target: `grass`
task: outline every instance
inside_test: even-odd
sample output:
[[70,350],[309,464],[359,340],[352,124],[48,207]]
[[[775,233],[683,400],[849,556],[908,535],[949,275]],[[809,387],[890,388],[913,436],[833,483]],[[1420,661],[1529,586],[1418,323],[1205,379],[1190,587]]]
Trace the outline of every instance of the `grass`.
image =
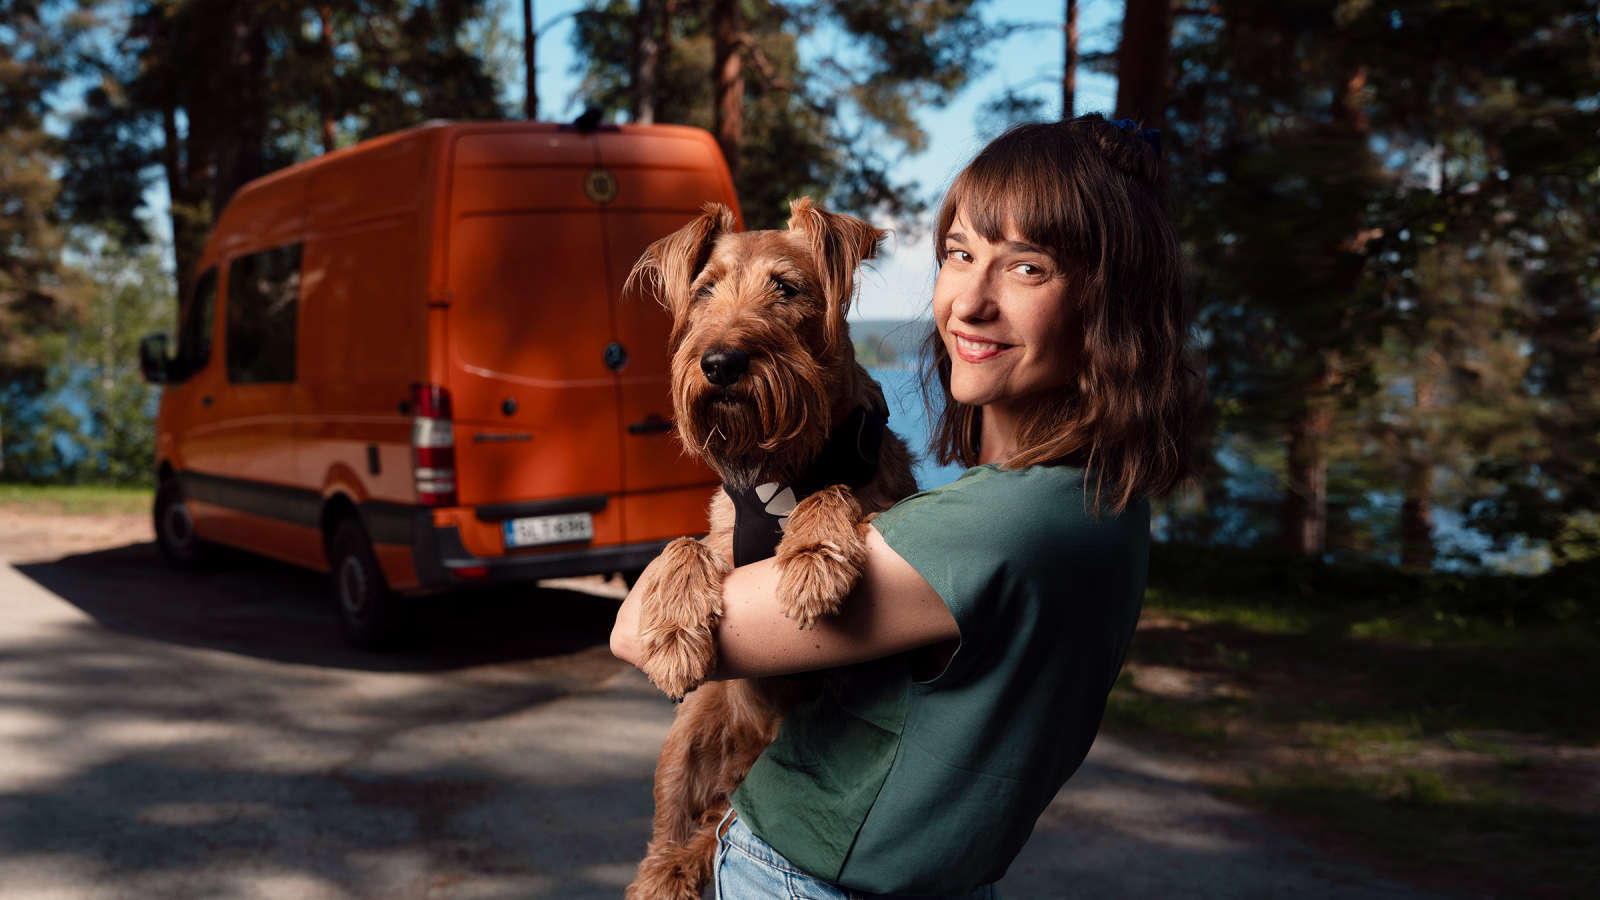
[[1410,575],[1372,567],[1332,567],[1250,551],[1159,545],[1153,548],[1144,622],[1107,708],[1106,726],[1208,759],[1215,787],[1311,832],[1318,843],[1348,850],[1390,871],[1425,883],[1534,896],[1580,895],[1600,877],[1600,816],[1592,786],[1600,776],[1600,710],[1591,698],[1600,677],[1600,584],[1593,566],[1538,578]]
[[45,514],[93,515],[97,514],[149,512],[154,490],[148,487],[102,486],[96,485],[34,485],[10,483],[0,483],[0,508],[12,509]]

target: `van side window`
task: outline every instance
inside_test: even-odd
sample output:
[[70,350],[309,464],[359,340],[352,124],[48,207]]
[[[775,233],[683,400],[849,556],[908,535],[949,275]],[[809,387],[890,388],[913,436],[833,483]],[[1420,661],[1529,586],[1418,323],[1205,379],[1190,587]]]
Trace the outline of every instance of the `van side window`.
[[228,380],[235,383],[293,382],[296,374],[296,323],[300,282],[301,244],[292,244],[234,259],[230,262],[228,282],[226,353]]
[[208,269],[197,279],[185,318],[179,323],[178,342],[174,359],[173,381],[180,381],[205,368],[210,359],[215,313],[217,270],[213,267]]

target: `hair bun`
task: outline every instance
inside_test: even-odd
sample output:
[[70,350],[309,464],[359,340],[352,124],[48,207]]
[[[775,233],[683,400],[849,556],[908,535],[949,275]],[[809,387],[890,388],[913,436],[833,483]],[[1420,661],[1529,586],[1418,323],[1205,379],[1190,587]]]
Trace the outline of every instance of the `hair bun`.
[[1101,153],[1112,166],[1133,178],[1157,187],[1162,183],[1162,166],[1160,156],[1158,132],[1141,131],[1131,119],[1111,121],[1096,113],[1080,117],[1080,121],[1086,122]]

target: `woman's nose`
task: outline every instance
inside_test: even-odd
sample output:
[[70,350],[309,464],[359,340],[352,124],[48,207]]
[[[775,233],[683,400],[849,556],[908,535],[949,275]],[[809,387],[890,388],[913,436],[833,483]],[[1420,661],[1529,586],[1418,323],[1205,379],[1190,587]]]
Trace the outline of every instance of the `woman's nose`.
[[952,300],[951,314],[962,321],[986,321],[994,317],[997,307],[993,295],[993,286],[987,278],[975,277],[965,284]]

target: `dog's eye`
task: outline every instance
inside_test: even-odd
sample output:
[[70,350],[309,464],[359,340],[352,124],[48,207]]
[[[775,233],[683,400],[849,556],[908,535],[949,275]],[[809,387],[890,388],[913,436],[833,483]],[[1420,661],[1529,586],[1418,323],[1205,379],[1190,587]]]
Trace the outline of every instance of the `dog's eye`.
[[790,300],[794,298],[799,294],[799,290],[793,285],[779,277],[773,277],[771,280],[774,287],[784,300]]
[[715,284],[712,282],[707,282],[695,291],[694,300],[704,300],[709,298],[714,290]]

